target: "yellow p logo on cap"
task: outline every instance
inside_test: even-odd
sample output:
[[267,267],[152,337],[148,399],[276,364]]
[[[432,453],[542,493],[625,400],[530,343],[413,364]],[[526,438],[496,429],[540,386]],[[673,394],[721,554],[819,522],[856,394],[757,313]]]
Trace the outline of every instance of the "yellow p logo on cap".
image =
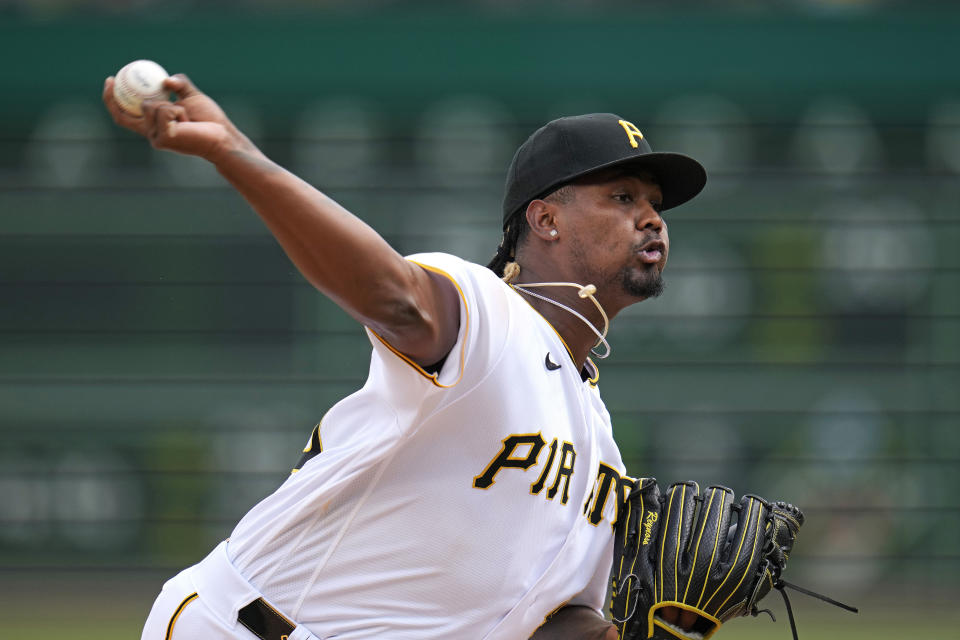
[[631,145],[634,149],[639,146],[638,140],[644,137],[642,133],[633,123],[623,120],[619,120],[618,123],[623,127],[627,134]]

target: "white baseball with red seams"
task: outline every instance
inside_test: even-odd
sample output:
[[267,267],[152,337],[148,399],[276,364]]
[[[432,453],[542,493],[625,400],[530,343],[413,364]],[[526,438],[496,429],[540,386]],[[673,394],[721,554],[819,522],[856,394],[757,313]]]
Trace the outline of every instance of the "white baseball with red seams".
[[122,67],[116,75],[113,92],[118,105],[126,112],[136,116],[142,115],[142,103],[147,100],[166,98],[166,93],[163,88],[163,83],[169,76],[162,66],[155,62],[148,60],[136,60]]

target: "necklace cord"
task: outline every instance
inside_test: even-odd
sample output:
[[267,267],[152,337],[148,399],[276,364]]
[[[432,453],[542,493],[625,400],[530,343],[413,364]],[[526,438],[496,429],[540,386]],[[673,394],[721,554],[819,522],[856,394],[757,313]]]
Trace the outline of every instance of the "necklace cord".
[[[594,296],[596,288],[593,284],[583,285],[566,282],[546,282],[542,283],[535,283],[513,284],[511,286],[523,293],[554,305],[572,314],[581,320],[591,329],[598,339],[590,350],[599,359],[607,358],[611,352],[611,348],[606,339],[609,326],[609,319],[599,302]],[[579,312],[557,301],[527,289],[537,287],[572,287],[578,289],[579,298],[590,300],[596,307],[600,313],[604,323],[602,333],[595,325]],[[596,351],[597,347],[602,344],[606,349],[601,353]]]

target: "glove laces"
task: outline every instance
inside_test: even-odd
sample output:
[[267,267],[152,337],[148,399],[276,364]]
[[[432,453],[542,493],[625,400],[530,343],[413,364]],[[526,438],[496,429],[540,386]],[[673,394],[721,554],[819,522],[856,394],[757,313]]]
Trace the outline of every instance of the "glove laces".
[[[630,596],[643,590],[639,583],[639,576],[634,573],[629,573],[623,580],[616,590],[611,594],[615,598],[622,590],[622,585],[630,582],[632,586],[628,587],[627,604],[630,605]],[[631,605],[623,618],[619,618],[611,612],[612,621],[617,624],[621,624],[631,619],[636,611],[636,607],[639,602],[639,598],[634,598]]]
[[[795,620],[790,601],[786,592],[786,587],[799,592],[819,599],[823,601],[851,612],[855,613],[859,612],[858,608],[842,603],[827,596],[820,594],[786,581],[781,578],[773,585],[774,589],[778,590],[783,598],[787,611],[792,633],[794,640],[799,640]],[[767,613],[773,621],[777,621],[771,610],[767,609],[759,610],[755,609],[751,612],[754,617],[762,613]]]

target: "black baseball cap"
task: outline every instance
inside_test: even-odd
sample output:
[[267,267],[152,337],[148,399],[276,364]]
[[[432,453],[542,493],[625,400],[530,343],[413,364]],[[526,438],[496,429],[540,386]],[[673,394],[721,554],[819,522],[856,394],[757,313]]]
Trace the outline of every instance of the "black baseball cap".
[[503,207],[503,226],[505,230],[510,219],[535,199],[545,196],[563,185],[597,170],[625,165],[646,171],[653,175],[662,190],[664,210],[683,204],[698,194],[706,184],[706,171],[699,162],[683,154],[653,151],[645,137],[631,122],[611,113],[596,113],[559,118],[548,123],[536,131],[519,147],[508,169]]

